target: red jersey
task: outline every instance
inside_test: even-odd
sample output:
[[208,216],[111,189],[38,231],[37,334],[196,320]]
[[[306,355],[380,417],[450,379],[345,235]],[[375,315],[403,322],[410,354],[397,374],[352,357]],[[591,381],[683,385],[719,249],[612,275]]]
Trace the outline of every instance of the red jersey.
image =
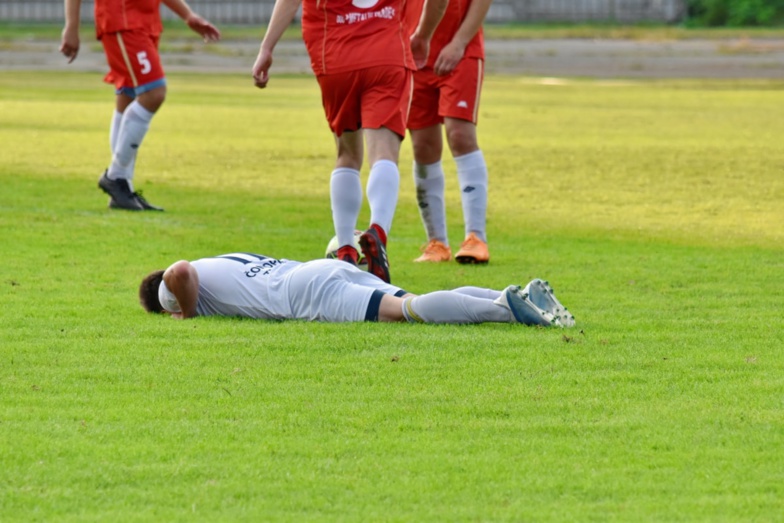
[[[430,50],[426,66],[433,67],[434,63],[442,49],[451,41],[465,18],[472,0],[450,0],[445,13],[434,34],[430,44]],[[484,59],[485,55],[484,50],[483,31],[481,27],[466,47],[464,57]],[[418,25],[424,3],[424,0],[408,0],[411,4],[407,13],[408,22],[412,34]]]
[[162,25],[160,15],[160,6],[161,0],[95,0],[94,7],[95,24],[97,36],[99,40],[103,34],[136,29],[142,29],[154,36],[158,36],[162,31]]
[[401,66],[414,70],[415,66],[411,52],[409,37],[412,31],[407,26],[405,12],[408,0],[303,0],[302,27],[303,37],[310,57],[312,69],[317,76],[358,70],[376,66]]

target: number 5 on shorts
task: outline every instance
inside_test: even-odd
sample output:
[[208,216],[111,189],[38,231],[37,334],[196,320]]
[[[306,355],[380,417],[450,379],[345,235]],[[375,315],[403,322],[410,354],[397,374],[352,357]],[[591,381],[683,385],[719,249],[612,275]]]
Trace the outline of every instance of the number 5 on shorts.
[[140,72],[141,74],[145,74],[151,72],[152,66],[149,60],[145,51],[137,52],[137,59],[142,68]]

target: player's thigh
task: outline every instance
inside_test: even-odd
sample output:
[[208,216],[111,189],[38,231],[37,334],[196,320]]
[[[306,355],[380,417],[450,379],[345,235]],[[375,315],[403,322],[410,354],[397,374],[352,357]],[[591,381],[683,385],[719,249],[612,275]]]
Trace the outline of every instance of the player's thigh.
[[332,132],[339,138],[344,132],[353,132],[362,128],[361,115],[361,85],[356,71],[325,75],[321,75],[317,77],[322,97],[322,103],[327,121]]
[[484,73],[484,61],[476,58],[467,58],[462,60],[451,74],[444,77],[440,83],[439,111],[440,116],[465,120],[477,124],[478,112]]
[[413,81],[414,87],[410,107],[407,126],[408,130],[418,130],[428,128],[443,123],[443,119],[438,111],[440,94],[439,87],[439,77],[437,77],[431,67],[413,72]]
[[364,87],[362,92],[361,115],[363,129],[374,129],[387,128],[402,138],[405,134],[413,87],[412,72],[404,67],[380,66],[365,69],[361,71]]
[[110,71],[105,79],[108,83],[113,83],[118,90],[132,89],[135,95],[165,85],[165,77],[158,50],[158,38],[143,31],[133,30],[106,34],[102,36],[102,41]]
[[373,320],[377,318],[380,301],[384,293],[402,296],[406,294],[404,290],[386,283],[373,275],[363,271],[352,265],[338,260],[325,259],[308,262],[295,269],[289,276],[288,289],[290,305],[294,318],[330,322],[351,322]]

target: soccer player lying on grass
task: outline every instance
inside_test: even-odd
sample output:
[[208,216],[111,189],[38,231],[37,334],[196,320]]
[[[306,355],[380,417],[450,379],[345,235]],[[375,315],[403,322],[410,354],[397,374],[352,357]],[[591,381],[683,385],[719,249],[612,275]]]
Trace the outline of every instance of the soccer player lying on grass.
[[575,319],[555,297],[547,282],[535,278],[524,288],[513,284],[501,291],[469,286],[448,291],[442,290],[418,296],[383,281],[377,277],[354,266],[335,259],[323,259],[306,262],[271,258],[253,253],[232,253],[191,261],[177,261],[166,269],[153,272],[142,281],[139,291],[141,306],[149,312],[167,313],[176,318],[217,315],[266,319],[293,319],[328,322],[349,322],[370,321],[469,324],[489,322],[519,323],[531,325],[572,327]]

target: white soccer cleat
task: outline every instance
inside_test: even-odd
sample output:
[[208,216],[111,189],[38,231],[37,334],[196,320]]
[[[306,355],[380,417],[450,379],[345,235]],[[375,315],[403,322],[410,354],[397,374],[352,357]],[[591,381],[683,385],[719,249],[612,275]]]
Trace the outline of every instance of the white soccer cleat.
[[517,322],[528,325],[539,325],[543,326],[560,325],[560,323],[556,323],[557,318],[551,313],[542,309],[533,303],[525,292],[518,285],[511,285],[503,291],[503,294],[493,302],[509,309]]
[[575,324],[575,318],[563,305],[555,296],[553,290],[548,282],[538,279],[533,279],[521,292],[527,294],[529,299],[539,308],[548,312],[554,316],[555,320],[554,324],[563,327],[573,327]]

